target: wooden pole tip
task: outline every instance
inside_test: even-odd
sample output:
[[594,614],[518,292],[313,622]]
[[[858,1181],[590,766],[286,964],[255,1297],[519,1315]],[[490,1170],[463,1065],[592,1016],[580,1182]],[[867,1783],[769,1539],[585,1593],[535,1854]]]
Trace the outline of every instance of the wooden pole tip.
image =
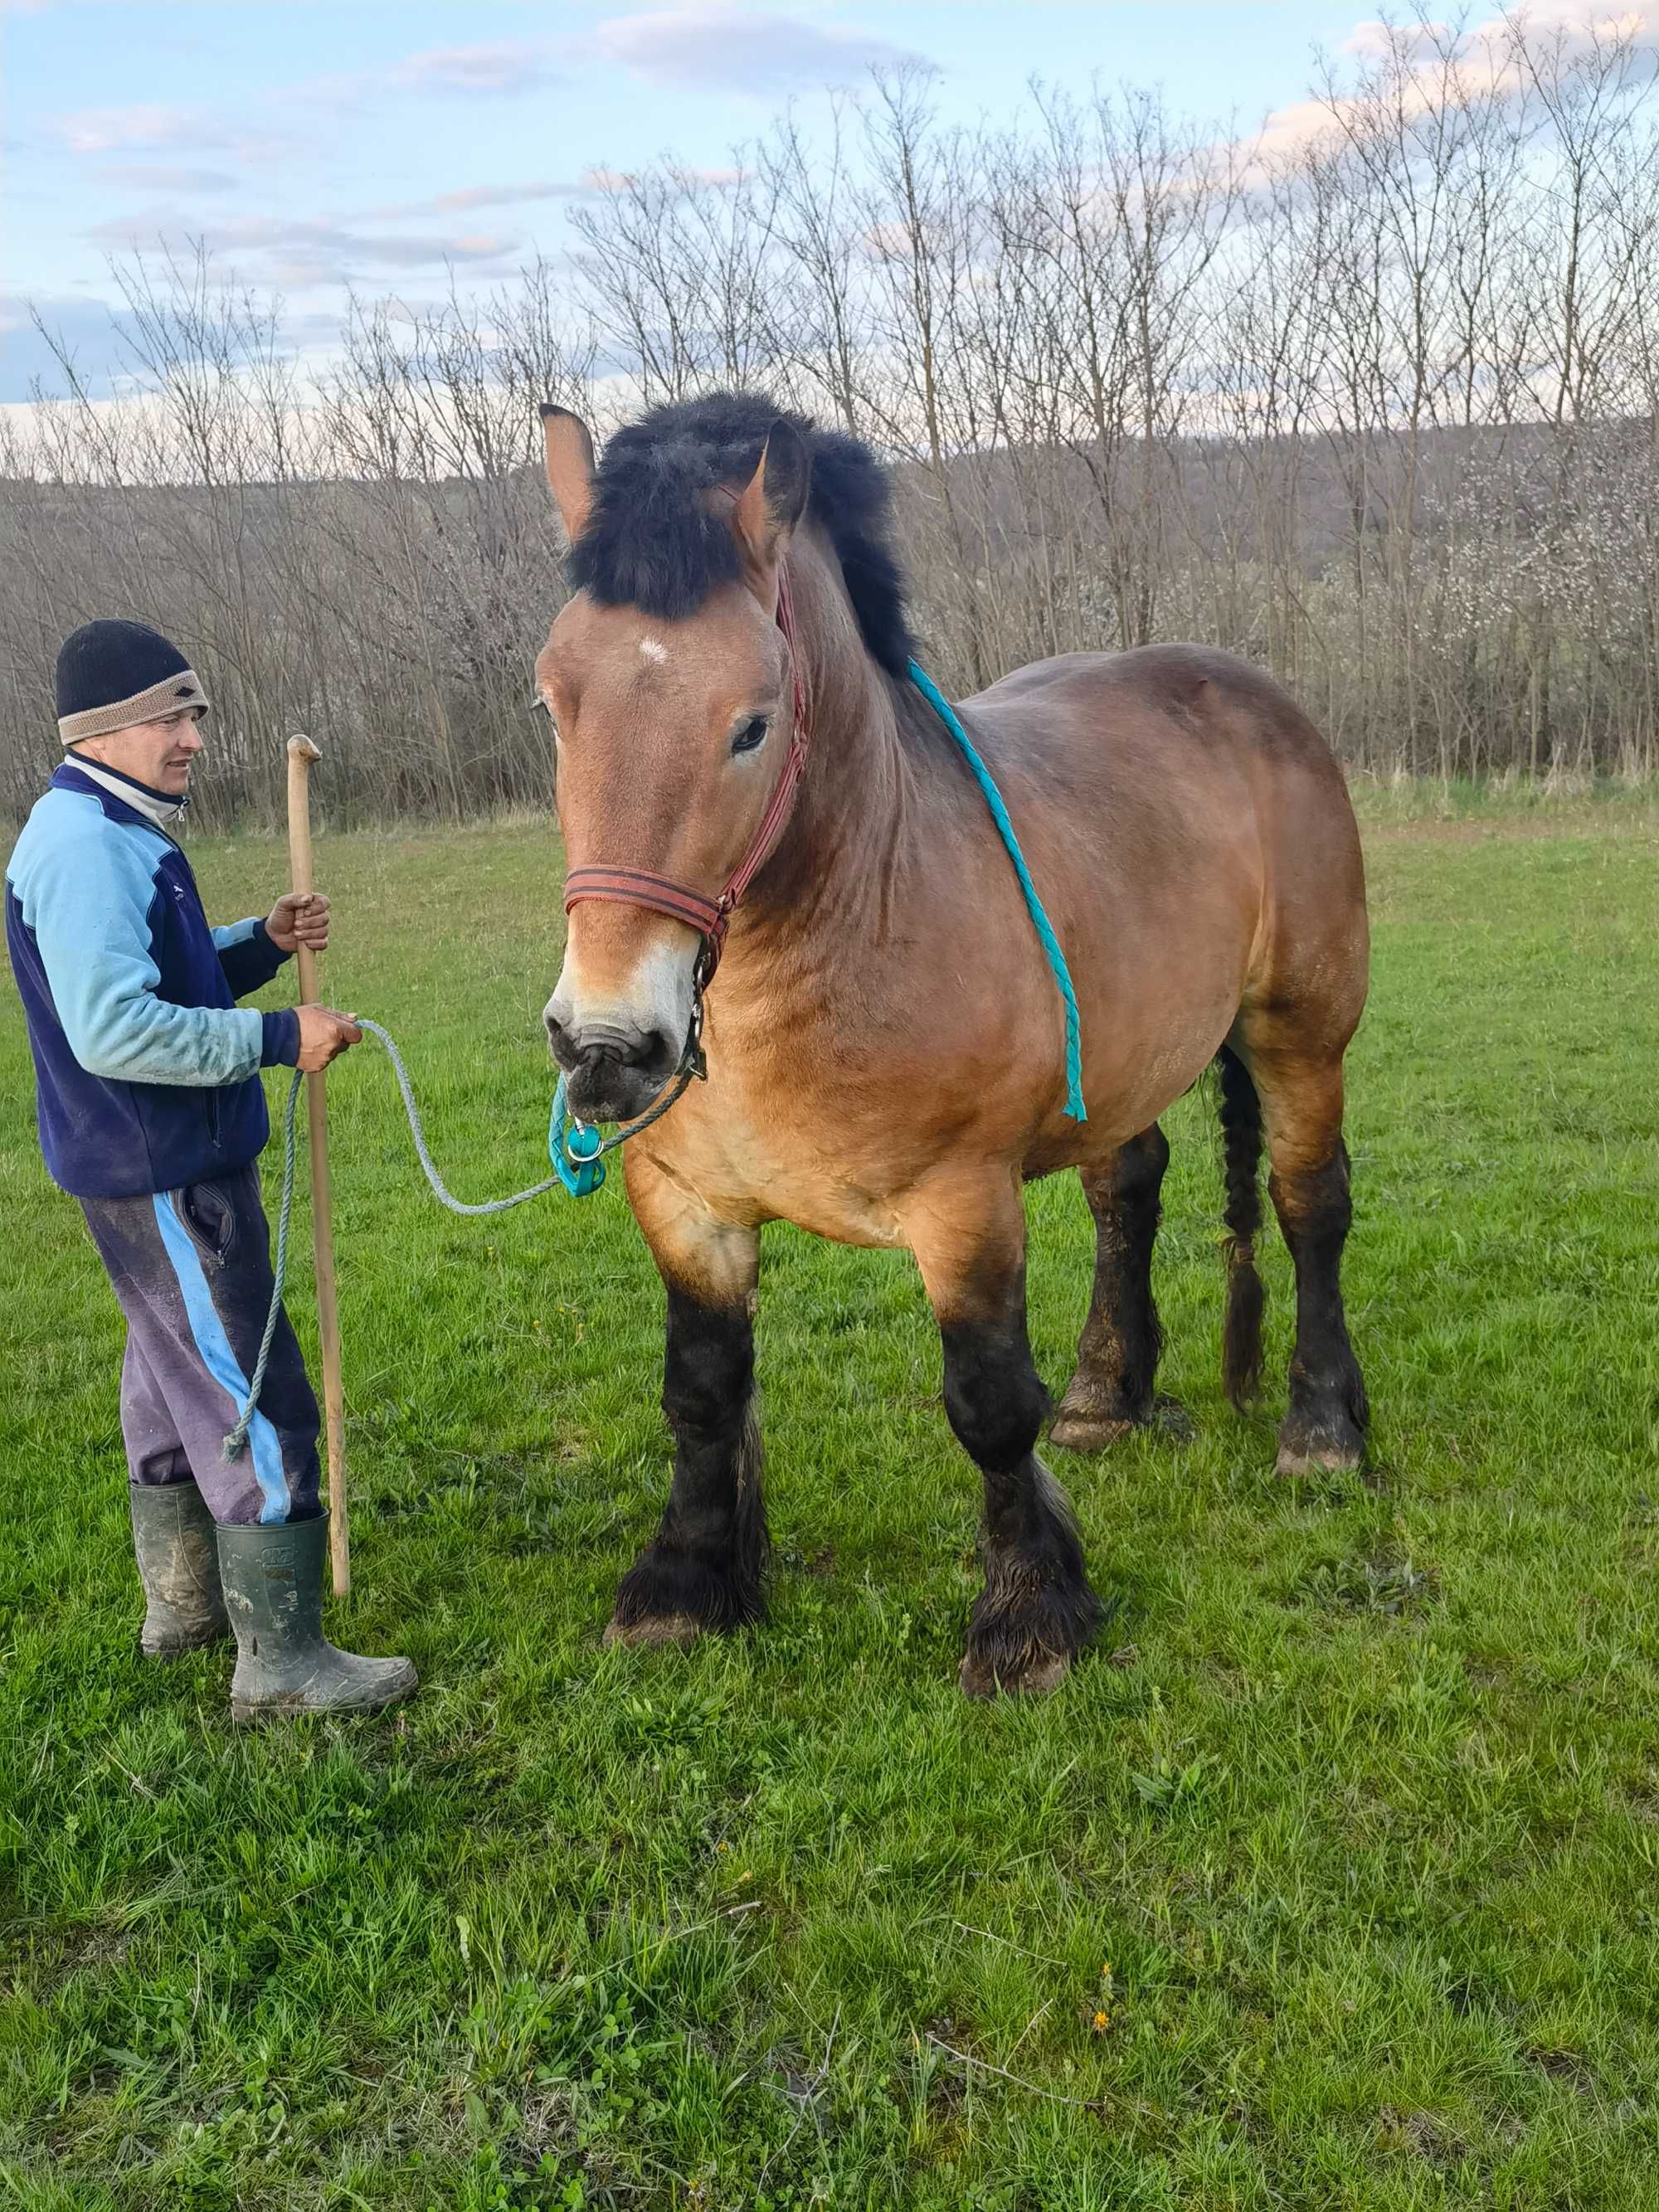
[[309,737],[303,734],[295,734],[288,740],[287,751],[289,757],[309,763],[319,760],[321,757],[319,750]]

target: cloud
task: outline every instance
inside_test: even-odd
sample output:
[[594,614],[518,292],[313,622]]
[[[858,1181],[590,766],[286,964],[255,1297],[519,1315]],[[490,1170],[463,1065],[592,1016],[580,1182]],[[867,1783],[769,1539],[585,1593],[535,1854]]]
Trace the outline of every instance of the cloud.
[[229,170],[157,163],[131,163],[108,166],[100,174],[109,183],[160,191],[216,192],[240,189],[241,179]]
[[[715,189],[730,189],[741,182],[744,173],[741,169],[729,167],[700,167],[675,165],[671,172],[677,183],[695,185],[699,185]],[[582,193],[616,194],[631,190],[639,179],[636,173],[596,167],[584,173],[580,188]]]
[[403,235],[355,229],[329,216],[304,219],[253,216],[196,221],[164,206],[100,223],[84,234],[91,242],[119,252],[155,241],[175,247],[200,246],[215,257],[252,257],[253,272],[272,283],[299,288],[349,278],[361,271],[429,269],[456,264],[483,265],[507,261],[514,251],[515,240],[496,234],[452,231]]
[[61,118],[58,127],[69,150],[82,154],[102,154],[133,149],[200,143],[197,134],[202,125],[195,110],[153,103],[141,103],[126,106],[83,110]]
[[95,155],[177,148],[191,152],[226,151],[244,161],[270,160],[294,151],[294,139],[235,131],[206,108],[139,102],[131,106],[82,110],[58,118],[53,126],[62,143],[74,155]]
[[730,4],[711,4],[621,17],[599,25],[586,37],[572,42],[572,52],[613,64],[659,84],[769,96],[845,83],[871,70],[924,61],[925,58],[884,41],[845,30],[821,27],[784,15],[751,13]]
[[[1659,5],[1620,9],[1602,0],[1534,0],[1524,15],[1500,15],[1453,23],[1426,18],[1417,23],[1392,23],[1382,19],[1359,20],[1336,48],[1363,73],[1387,67],[1396,55],[1403,64],[1397,93],[1407,118],[1431,111],[1440,97],[1449,64],[1462,82],[1501,100],[1520,95],[1528,82],[1514,43],[1522,20],[1534,52],[1559,34],[1570,55],[1595,39],[1659,36]],[[1344,125],[1364,110],[1364,97],[1341,89],[1340,79],[1329,96],[1311,96],[1285,105],[1268,114],[1260,132],[1247,143],[1252,157],[1295,156],[1308,148],[1339,139]]]
[[408,58],[392,71],[392,82],[402,87],[419,90],[490,95],[517,94],[558,82],[544,48],[524,43],[501,42],[429,50]]
[[[1504,44],[1512,33],[1522,10],[1516,9],[1472,22],[1461,17],[1456,24],[1431,18],[1419,24],[1393,24],[1376,19],[1360,21],[1341,43],[1341,50],[1364,60],[1382,58],[1396,46],[1419,51],[1428,60],[1437,43],[1460,44],[1466,51]],[[1609,4],[1609,0],[1530,0],[1523,11],[1527,30],[1534,38],[1561,32],[1570,39],[1651,34],[1659,26],[1659,11],[1650,6],[1634,8]]]
[[456,190],[420,201],[387,204],[368,210],[364,220],[400,221],[482,209],[586,196],[596,189],[590,178],[573,180],[534,180],[515,185],[483,185]]

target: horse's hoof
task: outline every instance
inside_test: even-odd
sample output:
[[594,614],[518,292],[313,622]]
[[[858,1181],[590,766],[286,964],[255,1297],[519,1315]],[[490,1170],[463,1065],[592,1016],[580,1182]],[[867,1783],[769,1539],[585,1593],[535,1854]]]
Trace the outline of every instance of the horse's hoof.
[[1133,1433],[1140,1425],[1126,1419],[1103,1418],[1085,1413],[1069,1413],[1062,1410],[1048,1432],[1048,1442],[1054,1449],[1081,1453],[1100,1452]]
[[651,1616],[625,1623],[613,1617],[604,1632],[603,1644],[605,1647],[647,1648],[666,1645],[689,1648],[702,1633],[701,1625],[690,1614],[678,1613],[670,1615]]
[[1064,1404],[1050,1431],[1048,1441],[1057,1449],[1077,1452],[1098,1452],[1141,1431],[1152,1431],[1168,1443],[1182,1443],[1192,1442],[1197,1431],[1186,1409],[1173,1397],[1160,1395],[1145,1420],[1105,1416],[1083,1409],[1069,1410]]
[[1276,1474],[1281,1478],[1306,1479],[1323,1474],[1358,1472],[1364,1466],[1364,1447],[1333,1443],[1280,1443],[1276,1462]]
[[1036,1651],[1018,1666],[1005,1661],[1000,1667],[988,1657],[969,1651],[960,1663],[958,1680],[964,1695],[984,1699],[999,1694],[1038,1696],[1049,1694],[1059,1687],[1070,1672],[1072,1662],[1068,1655]]

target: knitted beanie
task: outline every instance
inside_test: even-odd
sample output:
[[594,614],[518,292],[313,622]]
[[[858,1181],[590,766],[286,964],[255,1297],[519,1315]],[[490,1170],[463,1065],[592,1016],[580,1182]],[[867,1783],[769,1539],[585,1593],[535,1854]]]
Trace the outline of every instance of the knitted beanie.
[[58,653],[56,671],[56,701],[61,742],[66,748],[87,738],[106,735],[186,708],[199,720],[210,705],[201,683],[179,651],[156,631],[138,622],[107,618],[82,624],[65,639]]

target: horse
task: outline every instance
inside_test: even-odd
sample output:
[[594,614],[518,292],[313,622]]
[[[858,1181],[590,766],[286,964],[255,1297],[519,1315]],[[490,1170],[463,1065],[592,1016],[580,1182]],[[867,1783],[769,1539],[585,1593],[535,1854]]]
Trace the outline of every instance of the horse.
[[663,1403],[674,1443],[672,1484],[659,1527],[620,1582],[608,1642],[679,1643],[763,1618],[767,1544],[752,1358],[762,1224],[781,1218],[830,1240],[914,1254],[942,1341],[945,1411],[982,1480],[982,1589],[969,1613],[959,1682],[972,1695],[1054,1689],[1101,1621],[1070,1504],[1036,1449],[1051,1405],[1027,1341],[1025,1181],[1075,1169],[1097,1231],[1091,1302],[1049,1443],[1093,1452],[1164,1417],[1151,1266],[1169,1147],[1158,1116],[1217,1063],[1226,1185],[1224,1388],[1243,1407],[1261,1380],[1263,1291],[1255,1261],[1264,1132],[1272,1199],[1296,1268],[1296,1334],[1277,1466],[1291,1475],[1361,1464],[1369,1416],[1339,1281],[1351,1210],[1343,1061],[1367,996],[1368,928],[1360,842],[1343,776],[1326,741],[1283,689],[1244,659],[1188,644],[1065,653],[1015,670],[956,710],[1000,790],[1075,983],[1084,1097],[1068,1114],[1062,1004],[1014,871],[964,753],[914,683],[905,582],[892,547],[889,473],[863,443],[746,392],[662,405],[617,432],[597,465],[590,431],[568,410],[541,408],[546,478],[569,544],[567,599],[535,664],[536,696],[551,721],[555,802],[566,851],[567,945],[544,1024],[578,1122],[627,1124],[626,1196],[667,1291]]

